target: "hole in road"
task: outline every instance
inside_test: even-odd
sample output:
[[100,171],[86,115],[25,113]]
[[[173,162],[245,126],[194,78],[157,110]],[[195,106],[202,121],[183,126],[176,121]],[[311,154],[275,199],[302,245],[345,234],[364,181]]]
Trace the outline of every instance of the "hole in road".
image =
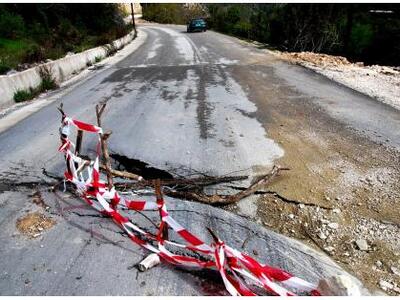
[[123,171],[127,171],[139,175],[148,180],[153,179],[170,179],[174,178],[172,174],[164,170],[159,169],[151,166],[147,163],[139,160],[130,158],[126,156],[114,153],[109,155],[111,156],[113,166],[116,170]]

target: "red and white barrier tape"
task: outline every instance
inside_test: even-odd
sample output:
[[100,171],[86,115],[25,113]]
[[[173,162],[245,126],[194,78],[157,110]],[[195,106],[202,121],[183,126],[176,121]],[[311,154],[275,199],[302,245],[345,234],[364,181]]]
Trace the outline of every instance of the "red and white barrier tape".
[[[253,285],[263,288],[268,294],[286,296],[295,294],[287,288],[313,295],[320,295],[315,285],[305,281],[282,270],[261,264],[246,254],[227,246],[213,234],[214,241],[210,246],[191,233],[169,215],[164,199],[157,199],[156,202],[141,200],[131,200],[120,196],[114,187],[108,189],[105,182],[100,179],[99,164],[100,147],[99,146],[95,160],[88,163],[74,154],[71,150],[76,147],[69,139],[71,125],[82,131],[99,134],[99,145],[102,128],[76,120],[71,119],[64,115],[62,119],[62,125],[60,129],[61,143],[59,151],[64,153],[67,169],[64,174],[65,180],[74,184],[80,196],[91,206],[102,213],[111,217],[117,225],[124,229],[132,241],[158,255],[165,261],[175,265],[190,267],[215,269],[219,272],[227,290],[232,295],[257,295],[249,288]],[[152,210],[158,210],[161,218],[157,234],[148,233],[137,226],[119,212],[120,207],[127,209],[139,211]],[[186,249],[206,255],[208,259],[202,260],[188,256],[174,254],[166,249],[168,245]],[[165,225],[171,227],[188,244],[182,244],[163,239],[161,234]],[[86,176],[83,175],[86,170]]]

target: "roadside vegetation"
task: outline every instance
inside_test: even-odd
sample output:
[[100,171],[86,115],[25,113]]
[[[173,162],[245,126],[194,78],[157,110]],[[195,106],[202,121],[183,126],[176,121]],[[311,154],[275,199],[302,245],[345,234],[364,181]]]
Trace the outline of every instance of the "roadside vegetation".
[[56,89],[58,86],[55,79],[53,78],[51,70],[47,67],[46,66],[42,66],[38,69],[41,80],[41,82],[38,87],[33,88],[33,87],[29,88],[29,90],[19,90],[15,92],[14,97],[14,101],[18,103],[30,100],[42,93],[51,90]]
[[77,53],[95,47],[106,44],[127,34],[132,28],[123,21],[124,13],[119,4],[46,4],[0,4],[0,74],[4,74],[13,69],[19,71],[27,68],[30,64],[42,62],[48,59],[57,59],[64,56],[69,52]]
[[149,4],[143,5],[143,19],[163,23],[185,24],[188,19],[196,17],[205,17],[211,29],[239,37],[264,43],[279,50],[296,52],[307,51],[345,56],[351,61],[362,61],[367,64],[379,64],[396,66],[400,65],[400,6],[395,4],[277,4],[206,4],[187,5],[171,4]]

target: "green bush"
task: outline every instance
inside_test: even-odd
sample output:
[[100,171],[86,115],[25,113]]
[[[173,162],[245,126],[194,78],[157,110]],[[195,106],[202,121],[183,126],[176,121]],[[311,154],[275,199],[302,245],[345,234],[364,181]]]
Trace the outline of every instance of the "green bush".
[[[11,3],[7,4],[0,4],[0,63],[0,72],[6,72],[10,69],[18,69],[19,64],[40,62],[46,59],[57,59],[64,56],[68,52],[78,53],[91,48],[109,43],[114,40],[121,37],[129,32],[132,25],[125,25],[117,4],[90,4],[86,3],[76,4],[30,4]],[[96,18],[88,18],[93,14]]]
[[39,74],[41,78],[41,83],[39,87],[39,91],[42,92],[49,90],[51,90],[57,88],[58,86],[49,68],[45,66],[43,66],[39,68]]
[[103,58],[102,56],[96,56],[95,59],[95,63],[96,63],[100,62]]
[[22,59],[23,62],[27,63],[31,63],[35,62],[42,61],[46,58],[45,49],[37,44],[35,43],[34,45],[33,43],[25,53]]
[[11,71],[11,68],[7,63],[0,61],[0,74],[4,74],[8,72],[10,69]]
[[1,11],[0,12],[0,35],[1,37],[10,38],[15,38],[23,32],[25,28],[24,22],[23,18],[19,15],[6,11],[8,10],[3,10]]
[[106,56],[111,56],[115,54],[118,50],[117,49],[114,45],[113,43],[109,43],[111,44],[107,44],[102,47],[106,50]]
[[39,68],[39,74],[41,78],[41,82],[39,86],[35,88],[31,88],[28,90],[18,90],[18,91],[14,93],[14,97],[13,98],[16,103],[21,102],[33,99],[34,98],[41,93],[50,90],[57,88],[58,86],[55,80],[52,75],[51,71],[48,67],[44,66],[43,66]]
[[18,102],[23,102],[31,99],[34,98],[34,94],[33,89],[29,89],[31,90],[19,90],[16,92],[14,94],[13,98],[15,102],[20,103]]
[[371,24],[366,24],[356,23],[358,24],[354,24],[352,30],[350,39],[350,43],[352,50],[353,48],[353,53],[358,54],[362,53],[364,49],[371,45],[374,36],[374,32],[373,28]]

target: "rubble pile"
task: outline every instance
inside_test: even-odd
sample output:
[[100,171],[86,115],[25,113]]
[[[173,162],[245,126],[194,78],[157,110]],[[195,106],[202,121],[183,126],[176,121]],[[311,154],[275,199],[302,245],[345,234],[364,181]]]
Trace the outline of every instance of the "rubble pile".
[[41,213],[37,212],[33,212],[26,215],[22,217],[17,220],[16,227],[22,234],[27,236],[31,238],[37,238],[41,236],[42,232],[54,226],[55,222],[54,220],[48,217]]
[[[317,66],[324,67],[335,67],[352,64],[344,57],[340,56],[335,56],[324,54],[309,52],[281,52],[280,55],[283,58],[295,63],[300,61],[310,63]],[[357,63],[358,66],[363,66],[363,63]]]

